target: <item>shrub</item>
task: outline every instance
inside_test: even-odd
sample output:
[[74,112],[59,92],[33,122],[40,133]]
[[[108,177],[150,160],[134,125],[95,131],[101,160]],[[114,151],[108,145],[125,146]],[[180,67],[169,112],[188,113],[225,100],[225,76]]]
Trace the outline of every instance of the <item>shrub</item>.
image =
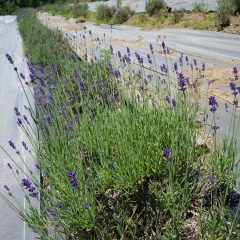
[[6,0],[1,0],[0,3],[0,15],[10,14],[15,10],[16,6],[16,2],[14,1],[9,0],[5,1]]
[[180,10],[176,10],[178,11],[173,11],[173,13],[172,17],[173,23],[179,23],[182,19],[184,15],[184,11]]
[[218,0],[218,12],[230,15],[233,15],[239,10],[240,6],[240,0]]
[[[23,184],[25,197],[31,207],[22,213],[22,206],[17,202],[16,208],[21,218],[39,235],[39,239],[57,239],[54,233],[62,239],[140,239],[239,239],[238,225],[240,218],[238,214],[231,214],[232,207],[238,209],[239,195],[233,195],[230,191],[238,178],[234,169],[236,153],[235,139],[231,139],[231,143],[225,142],[223,147],[218,147],[215,142],[211,148],[198,144],[199,131],[198,114],[199,106],[198,89],[193,85],[196,80],[178,71],[179,64],[186,64],[181,66],[190,70],[192,75],[197,75],[200,67],[204,73],[205,66],[193,59],[194,69],[188,63],[190,59],[183,62],[183,55],[173,66],[167,61],[159,70],[166,73],[173,68],[175,73],[165,77],[163,82],[160,75],[144,77],[146,73],[142,65],[132,71],[130,49],[127,56],[119,52],[117,59],[111,59],[116,56],[110,46],[111,57],[103,42],[104,51],[91,52],[97,56],[92,61],[78,60],[69,56],[70,52],[63,52],[63,39],[58,31],[52,31],[40,24],[36,17],[19,18],[19,25],[25,46],[29,49],[28,57],[34,55],[33,59],[39,64],[48,56],[45,67],[40,69],[42,74],[39,78],[39,71],[31,71],[35,81],[36,90],[35,94],[39,135],[39,143],[31,145],[31,152],[36,156],[37,169],[41,169],[44,184],[39,184],[27,168]],[[212,135],[216,141],[217,131],[215,113],[218,109],[217,99],[210,95],[209,102]],[[37,211],[31,204],[32,191],[39,191],[41,195],[41,211]],[[148,95],[150,81],[160,83],[161,91],[152,89],[152,97]],[[25,123],[21,128],[29,130],[22,115],[17,113],[17,117]],[[148,58],[154,57],[154,48],[151,44]],[[130,68],[116,62],[120,60],[122,64],[124,58]],[[143,60],[139,54],[135,53],[138,63]],[[160,49],[166,51],[166,45],[162,42]],[[239,70],[234,67],[233,72],[236,78]],[[4,194],[11,193],[6,185]],[[65,48],[70,49],[69,45],[65,41]],[[14,171],[20,167],[13,165]],[[28,137],[31,138],[31,127]],[[19,181],[21,174],[16,176]],[[6,198],[0,190],[0,195]],[[190,223],[195,226],[189,228]],[[235,105],[234,112],[238,111]],[[177,90],[172,85],[176,84]]]
[[240,5],[240,0],[218,0],[218,10],[216,14],[216,22],[219,29],[220,30],[230,25],[230,16],[236,13]]
[[114,18],[115,23],[119,23],[120,24],[128,20],[128,19],[131,14],[131,10],[129,6],[125,6],[125,7],[118,8],[115,10],[113,18]]
[[165,9],[166,7],[165,1],[163,0],[148,0],[145,7],[146,12],[152,15],[153,14],[157,13],[161,10]]
[[78,3],[80,4],[75,4],[73,8],[73,13],[74,17],[78,17],[80,16],[86,18],[88,14],[89,10],[88,4],[86,3]]
[[116,7],[114,6],[110,7],[104,4],[99,5],[97,8],[96,19],[99,21],[112,22],[110,23],[116,24],[120,24],[124,22],[128,19],[131,14],[131,10],[129,6],[121,7],[121,2],[117,2],[120,7]]
[[114,8],[112,7],[110,7],[104,4],[102,4],[98,6],[96,10],[96,19],[100,21],[109,21],[113,16],[114,12]]

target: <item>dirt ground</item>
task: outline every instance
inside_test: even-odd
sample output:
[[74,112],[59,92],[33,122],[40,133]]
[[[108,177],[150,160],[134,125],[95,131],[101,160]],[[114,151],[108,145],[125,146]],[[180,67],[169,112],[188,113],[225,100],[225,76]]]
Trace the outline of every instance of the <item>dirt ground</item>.
[[[135,14],[131,17],[124,24],[137,26],[141,27],[145,29],[166,28],[187,28],[197,30],[201,30],[218,31],[218,28],[216,24],[216,18],[215,13],[192,12],[188,11],[177,11],[172,13],[162,13],[151,15],[144,13]],[[230,25],[222,30],[220,31],[234,34],[240,34],[240,16],[230,16]]]

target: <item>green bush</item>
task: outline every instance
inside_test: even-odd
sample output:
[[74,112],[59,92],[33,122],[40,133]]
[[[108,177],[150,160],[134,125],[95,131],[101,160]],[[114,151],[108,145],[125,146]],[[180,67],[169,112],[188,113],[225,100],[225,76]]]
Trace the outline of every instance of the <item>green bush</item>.
[[146,12],[152,15],[153,14],[157,13],[161,10],[165,9],[166,7],[165,1],[163,0],[148,0],[145,7]]
[[117,8],[114,13],[113,17],[115,21],[115,22],[120,24],[128,20],[128,19],[131,14],[131,10],[129,6],[124,6],[126,7]]
[[240,0],[218,0],[218,10],[216,14],[216,22],[219,29],[220,30],[230,25],[230,16],[235,14],[239,9],[240,5]]
[[124,22],[128,19],[131,14],[131,10],[129,6],[122,7],[119,5],[121,7],[116,7],[114,6],[110,7],[104,4],[102,4],[97,7],[96,18],[98,21],[109,22],[115,24],[120,24]]
[[115,9],[114,7],[110,7],[104,4],[102,4],[98,6],[96,10],[96,19],[100,21],[109,21],[113,16]]
[[230,15],[234,15],[239,9],[240,11],[240,0],[218,0],[218,12]]
[[13,11],[14,13],[14,11],[16,7],[16,1],[9,0],[5,1],[6,0],[0,0],[0,15],[2,15],[11,14]]
[[73,13],[74,17],[80,17],[78,16],[86,18],[89,12],[89,8],[87,3],[78,3],[80,4],[75,4],[73,8]]

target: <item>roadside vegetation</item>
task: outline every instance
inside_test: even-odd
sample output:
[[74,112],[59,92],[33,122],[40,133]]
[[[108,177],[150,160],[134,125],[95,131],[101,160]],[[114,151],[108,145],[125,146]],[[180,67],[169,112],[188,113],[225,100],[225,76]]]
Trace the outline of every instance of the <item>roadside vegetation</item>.
[[[234,191],[239,173],[236,167],[236,144],[234,134],[231,141],[225,140],[221,146],[217,146],[216,137],[221,126],[217,125],[215,114],[219,107],[218,100],[213,96],[208,96],[206,108],[200,125],[198,119],[199,93],[196,83],[204,77],[205,64],[182,54],[176,62],[170,57],[168,48],[163,41],[160,47],[155,49],[150,43],[147,60],[154,72],[144,69],[144,58],[128,48],[122,52],[115,52],[111,45],[103,45],[101,50],[93,48],[83,53],[80,59],[72,52],[68,44],[59,31],[52,31],[38,21],[35,13],[31,10],[18,13],[19,27],[30,66],[31,80],[29,84],[27,76],[23,76],[15,70],[21,81],[26,81],[28,86],[33,86],[37,113],[35,117],[40,138],[38,146],[24,146],[26,151],[31,150],[36,161],[36,167],[43,177],[40,185],[28,171],[24,179],[20,178],[21,174],[15,176],[21,184],[30,207],[32,201],[41,201],[41,212],[32,207],[23,213],[17,202],[15,208],[19,212],[19,216],[43,239],[158,239],[239,239],[239,195]],[[229,91],[234,91],[233,109],[237,109],[239,92],[238,69],[234,68]],[[201,133],[204,129],[214,140],[210,148],[199,143],[199,138],[206,139]],[[106,43],[100,39],[94,40],[91,31],[85,30],[81,38],[83,42],[96,40],[99,45]],[[155,51],[161,51],[165,56],[166,62],[160,67],[155,65]],[[15,108],[20,128],[31,133],[22,114]],[[8,186],[4,186],[3,196],[8,195],[14,203],[14,194]],[[11,171],[21,171],[12,161]],[[238,122],[231,126],[230,131],[234,133]],[[9,142],[13,152],[17,151],[13,142]],[[214,119],[207,128],[207,117]],[[10,64],[14,65],[11,56],[7,55]]]
[[19,7],[22,8],[31,7],[35,8],[45,4],[63,3],[64,4],[75,3],[79,1],[77,0],[0,0],[0,15],[4,15],[11,14]]
[[[90,12],[85,3],[81,3],[73,5],[61,4],[57,4],[45,5],[40,8],[41,11],[47,11],[54,15],[58,14],[68,18],[72,17],[77,18],[81,18],[82,22],[86,20],[95,22],[99,24],[103,23],[114,24],[125,24],[142,27],[146,29],[158,28],[162,28],[166,27],[171,28],[188,28],[196,30],[224,31],[230,33],[240,34],[239,0],[218,0],[219,9],[216,13],[210,12],[205,2],[200,0],[195,2],[193,11],[177,10],[173,11],[167,7],[163,0],[150,0],[146,2],[146,13],[135,13],[131,11],[129,7],[123,7],[120,0],[116,6],[110,7],[103,3],[103,4],[98,7],[96,12]],[[82,9],[80,11],[74,9]]]

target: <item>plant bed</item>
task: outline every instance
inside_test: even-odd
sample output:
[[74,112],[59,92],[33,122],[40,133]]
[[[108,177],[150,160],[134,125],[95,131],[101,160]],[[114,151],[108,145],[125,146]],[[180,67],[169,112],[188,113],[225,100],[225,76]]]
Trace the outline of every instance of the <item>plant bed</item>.
[[[211,126],[214,143],[207,155],[205,148],[200,148],[196,142],[201,130],[196,120],[199,106],[199,93],[192,78],[179,71],[183,58],[172,65],[163,65],[158,71],[165,74],[147,75],[143,67],[143,57],[135,53],[139,68],[135,69],[131,64],[133,59],[129,49],[124,53],[117,52],[116,57],[112,47],[91,55],[85,53],[80,61],[69,51],[70,47],[58,31],[52,31],[40,24],[31,12],[25,12],[25,18],[19,16],[19,25],[30,62],[40,67],[31,69],[33,83],[38,86],[35,95],[37,111],[37,124],[40,137],[39,147],[35,153],[45,183],[37,188],[41,195],[42,212],[38,213],[34,208],[21,216],[33,230],[37,232],[42,239],[55,239],[54,233],[63,239],[197,239],[238,238],[238,215],[228,215],[226,207],[229,201],[229,191],[236,186],[236,171],[233,167],[236,155],[234,142],[225,143],[222,147],[217,146],[215,137],[218,129],[214,116],[219,107],[215,96],[209,96],[207,102],[214,119]],[[193,65],[185,63],[192,76],[205,70],[205,65],[193,61]],[[151,97],[147,94],[151,81],[159,81],[160,88],[154,90]],[[160,49],[168,58],[168,49],[163,41]],[[154,59],[154,50],[151,44],[148,58]],[[158,69],[151,60],[153,69]],[[91,31],[84,34],[92,36]],[[234,75],[239,74],[235,68]],[[38,65],[44,63],[44,67]],[[41,75],[37,73],[40,69]]]

